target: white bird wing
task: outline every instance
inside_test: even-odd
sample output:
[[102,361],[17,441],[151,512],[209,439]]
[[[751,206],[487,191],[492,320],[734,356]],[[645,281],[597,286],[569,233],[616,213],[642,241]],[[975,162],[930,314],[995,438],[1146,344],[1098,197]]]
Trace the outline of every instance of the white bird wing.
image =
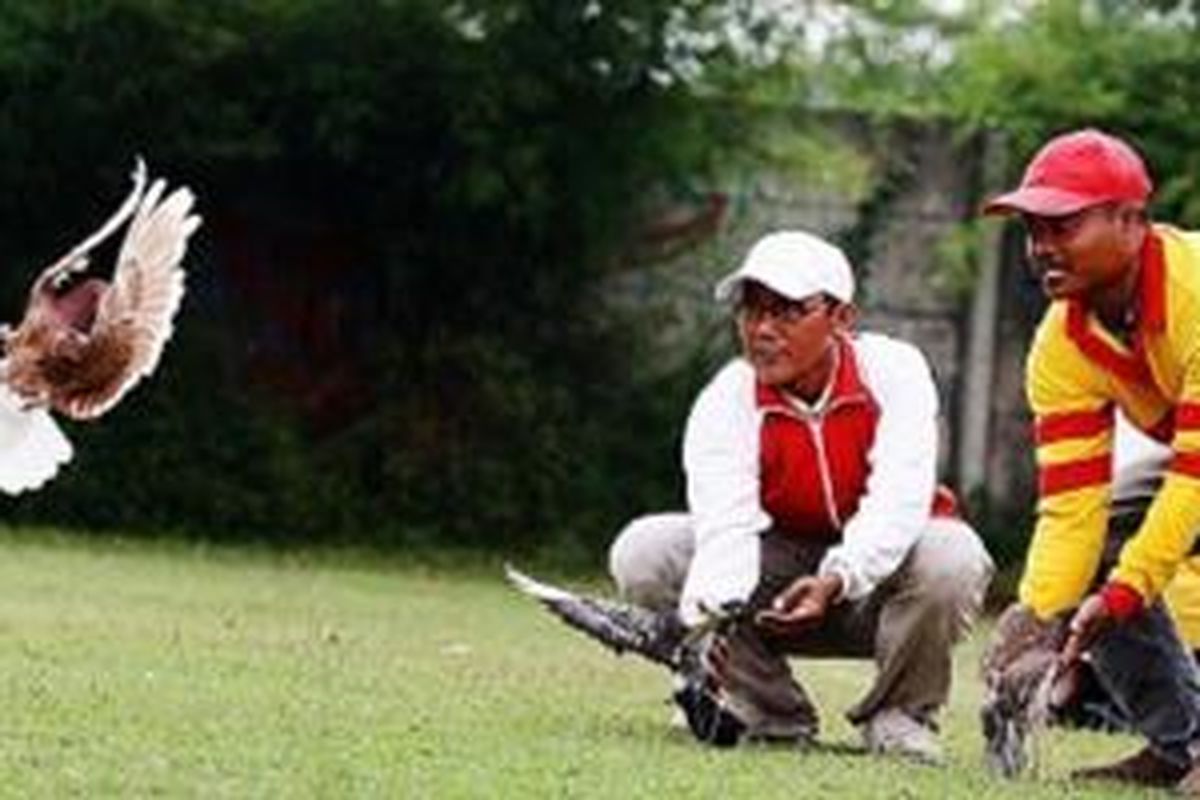
[[55,402],[56,409],[77,419],[95,418],[112,408],[140,380],[156,368],[164,347],[173,332],[173,320],[183,298],[185,274],[181,266],[189,237],[200,225],[201,219],[191,213],[195,196],[185,187],[178,188],[164,198],[165,182],[157,179],[141,199],[122,244],[111,285],[101,299],[91,337],[89,357],[97,364],[113,364],[113,370],[100,370],[97,379],[70,395]]
[[131,178],[133,185],[129,194],[117,210],[102,225],[55,262],[43,270],[32,286],[28,307],[37,309],[42,293],[49,287],[58,286],[73,275],[87,270],[91,251],[119,229],[122,224],[137,210],[145,193],[147,177],[147,168],[140,156],[136,161]]
[[40,408],[24,409],[18,397],[0,384],[0,491],[12,495],[39,488],[56,475],[62,465],[70,461],[73,455],[72,445],[46,410]]
[[553,603],[570,602],[577,599],[576,595],[558,587],[538,581],[509,564],[504,564],[505,577],[518,589],[528,595],[544,603]]

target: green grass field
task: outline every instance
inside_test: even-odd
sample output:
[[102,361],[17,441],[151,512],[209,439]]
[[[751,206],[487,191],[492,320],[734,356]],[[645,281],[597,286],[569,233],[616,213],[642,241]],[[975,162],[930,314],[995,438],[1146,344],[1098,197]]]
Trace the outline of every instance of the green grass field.
[[[1121,754],[1136,744],[1133,739],[1056,732],[1043,740],[1042,776],[1009,783],[988,775],[982,766],[975,714],[980,688],[974,673],[979,637],[961,648],[955,700],[944,720],[951,766],[938,770],[870,758],[757,747],[721,752],[703,749],[669,726],[665,676],[652,666],[611,656],[559,624],[501,582],[498,566],[428,567],[391,559],[293,555],[78,539],[42,532],[0,533],[0,797],[490,797],[739,798],[1129,797],[1130,792],[1072,785],[1063,779],[1068,768]],[[869,666],[848,661],[797,665],[825,712],[825,740],[857,742],[840,714],[867,680]]]

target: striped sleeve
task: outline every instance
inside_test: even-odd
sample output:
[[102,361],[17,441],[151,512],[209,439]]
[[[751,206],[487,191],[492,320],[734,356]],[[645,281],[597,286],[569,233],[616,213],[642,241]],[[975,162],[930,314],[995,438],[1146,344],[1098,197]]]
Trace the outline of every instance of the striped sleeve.
[[1173,454],[1169,468],[1170,472],[1191,478],[1200,479],[1200,397],[1180,404],[1175,408],[1174,419],[1174,435],[1172,439]]
[[1102,553],[1111,497],[1112,450],[1115,422],[1113,406],[1106,396],[1104,379],[1097,369],[1064,342],[1049,340],[1044,329],[1035,341],[1027,368],[1027,395],[1033,411],[1038,483],[1037,520],[1019,589],[1020,599],[1043,619],[1077,604],[1087,591],[1097,571]]
[[1178,568],[1192,549],[1200,523],[1200,368],[1193,366],[1185,377],[1184,396],[1175,408],[1173,437],[1171,443],[1173,452],[1163,484],[1155,497],[1137,534],[1127,542],[1110,577],[1135,589],[1148,604],[1163,592]]
[[1108,484],[1112,477],[1111,446],[1110,438],[1114,428],[1114,416],[1111,403],[1100,407],[1065,411],[1053,411],[1035,416],[1034,438],[1037,449],[1039,498],[1045,499],[1080,489]]
[[1183,237],[1176,233],[1162,238],[1166,245],[1166,265],[1165,283],[1152,298],[1159,297],[1162,308],[1151,307],[1146,313],[1149,320],[1158,320],[1158,326],[1144,344],[1165,363],[1178,369],[1168,373],[1177,376],[1173,413],[1172,456],[1162,484],[1136,533],[1123,547],[1109,581],[1133,588],[1146,603],[1160,596],[1193,547],[1200,522],[1200,283],[1197,279],[1197,267],[1200,263],[1194,235]]

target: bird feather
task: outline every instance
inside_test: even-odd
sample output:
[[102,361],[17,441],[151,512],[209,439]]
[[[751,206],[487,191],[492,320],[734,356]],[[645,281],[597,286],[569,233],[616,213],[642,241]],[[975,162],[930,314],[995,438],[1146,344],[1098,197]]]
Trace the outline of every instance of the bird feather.
[[673,670],[681,668],[680,646],[684,631],[674,614],[656,612],[630,604],[608,599],[581,595],[534,579],[507,564],[505,570],[506,577],[521,592],[535,599],[558,618],[618,654],[630,652]]
[[984,735],[986,761],[992,769],[1007,777],[1015,777],[1036,762],[1038,736],[1050,719],[1054,708],[1065,703],[1074,690],[1076,675],[1073,667],[1062,665],[1058,653],[1066,637],[1066,619],[1040,620],[1028,608],[1014,603],[1000,616],[992,641],[984,654],[983,667],[985,694],[980,716]]

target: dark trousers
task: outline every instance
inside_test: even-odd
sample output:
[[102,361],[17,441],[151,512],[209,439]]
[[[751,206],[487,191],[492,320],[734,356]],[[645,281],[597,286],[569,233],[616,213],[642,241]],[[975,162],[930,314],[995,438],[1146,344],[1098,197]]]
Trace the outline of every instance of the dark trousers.
[[[1176,764],[1189,765],[1200,753],[1200,674],[1195,657],[1182,641],[1161,598],[1134,620],[1111,629],[1092,646],[1089,657],[1095,680],[1092,704],[1115,713],[1107,715],[1110,722],[1123,723],[1147,738],[1156,752]],[[1134,468],[1146,471],[1135,477],[1124,475],[1119,478],[1102,564],[1097,576],[1097,584],[1101,582],[1115,563],[1125,541],[1137,531],[1161,480],[1161,470],[1144,464]],[[1096,701],[1095,694],[1107,695],[1111,702],[1111,709]]]

